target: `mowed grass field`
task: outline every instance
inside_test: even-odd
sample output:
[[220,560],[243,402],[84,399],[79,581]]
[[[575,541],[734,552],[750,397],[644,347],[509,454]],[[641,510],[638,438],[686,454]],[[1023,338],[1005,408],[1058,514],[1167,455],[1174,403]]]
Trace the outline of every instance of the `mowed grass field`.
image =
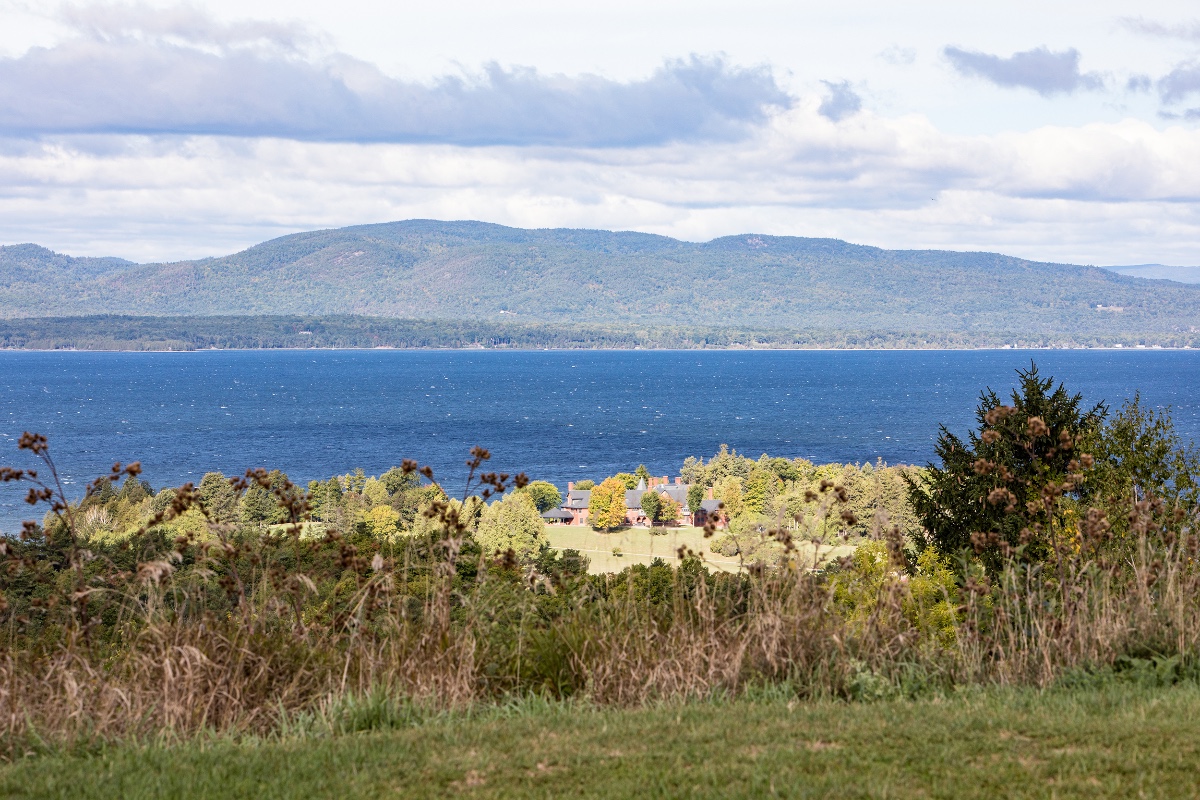
[[[704,539],[702,527],[655,528],[653,536],[648,528],[622,528],[606,533],[598,532],[587,526],[546,525],[545,531],[546,538],[554,549],[573,549],[581,551],[590,558],[589,572],[595,574],[616,573],[633,564],[649,564],[656,556],[674,565],[679,561],[678,553],[681,546],[702,557],[711,570],[736,571],[741,567],[738,559],[713,552],[709,545],[722,534],[719,533],[711,539]],[[818,558],[814,545],[808,542],[797,542],[804,560],[816,563],[845,555],[853,551],[853,546],[820,546]],[[621,555],[614,555],[613,548],[619,548]]]
[[281,742],[233,743],[101,750],[89,756],[32,757],[0,767],[0,796],[11,798],[338,798],[529,797],[1052,798],[1191,798],[1200,795],[1200,687],[1190,684],[1155,689],[1124,685],[1072,690],[978,690],[945,699],[856,703],[771,700],[697,703],[644,709],[594,709],[563,704],[527,704],[456,716],[432,718],[403,729]]

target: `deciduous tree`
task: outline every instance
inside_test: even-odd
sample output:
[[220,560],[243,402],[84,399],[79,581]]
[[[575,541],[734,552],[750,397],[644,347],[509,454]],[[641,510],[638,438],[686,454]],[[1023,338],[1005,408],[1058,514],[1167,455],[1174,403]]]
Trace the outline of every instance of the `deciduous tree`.
[[532,560],[536,555],[543,536],[544,526],[542,518],[530,495],[525,492],[512,492],[500,500],[495,501],[484,510],[475,538],[486,555],[504,553],[511,549],[522,563]]
[[681,507],[679,503],[667,495],[662,495],[659,513],[657,518],[660,523],[666,524],[678,522],[681,514]]
[[625,502],[626,482],[619,477],[614,476],[607,479],[591,490],[589,505],[589,521],[594,528],[608,530],[625,524],[627,508]]
[[528,492],[539,512],[543,513],[552,509],[557,508],[562,504],[562,495],[556,486],[546,481],[531,481],[522,491]]
[[651,490],[642,494],[640,502],[640,507],[644,511],[648,521],[653,525],[656,522],[660,521],[660,514],[662,507],[662,499],[657,492]]

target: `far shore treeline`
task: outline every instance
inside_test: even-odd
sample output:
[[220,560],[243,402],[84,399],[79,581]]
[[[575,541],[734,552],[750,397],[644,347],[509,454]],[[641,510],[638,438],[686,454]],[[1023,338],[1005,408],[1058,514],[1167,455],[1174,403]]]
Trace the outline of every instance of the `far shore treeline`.
[[1168,348],[1200,348],[1200,333],[1193,331],[1137,333],[1053,332],[924,331],[762,328],[664,325],[543,323],[433,319],[398,319],[352,315],[158,316],[93,315],[81,316],[0,319],[0,349],[122,351],[188,351],[212,349],[369,349],[376,348],[419,349],[906,349],[1163,347]]

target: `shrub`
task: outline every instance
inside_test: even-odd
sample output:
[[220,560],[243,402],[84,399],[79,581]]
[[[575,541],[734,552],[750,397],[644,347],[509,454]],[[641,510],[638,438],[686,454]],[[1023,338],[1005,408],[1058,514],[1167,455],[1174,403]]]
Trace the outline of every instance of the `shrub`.
[[907,623],[924,637],[929,638],[944,646],[954,642],[958,591],[955,575],[946,558],[930,548],[921,553],[910,571],[885,542],[876,540],[858,546],[842,569],[833,572],[830,580],[833,597],[851,624],[862,627],[878,616],[880,603],[895,603]]

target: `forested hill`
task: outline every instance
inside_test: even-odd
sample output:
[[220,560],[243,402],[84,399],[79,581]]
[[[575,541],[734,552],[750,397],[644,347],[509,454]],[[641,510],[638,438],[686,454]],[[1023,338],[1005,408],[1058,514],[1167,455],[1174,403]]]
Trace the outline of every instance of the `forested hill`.
[[891,251],[833,240],[746,234],[696,244],[648,234],[566,229],[524,230],[483,223],[416,220],[289,235],[222,258],[163,264],[134,264],[116,259],[70,258],[29,244],[0,248],[0,318],[117,314],[164,316],[201,315],[357,315],[408,319],[779,328],[797,330],[946,331],[960,334],[1008,332],[1084,336],[1188,335],[1200,329],[1200,287],[1124,276],[1099,268],[1035,262],[995,254],[936,251]]

